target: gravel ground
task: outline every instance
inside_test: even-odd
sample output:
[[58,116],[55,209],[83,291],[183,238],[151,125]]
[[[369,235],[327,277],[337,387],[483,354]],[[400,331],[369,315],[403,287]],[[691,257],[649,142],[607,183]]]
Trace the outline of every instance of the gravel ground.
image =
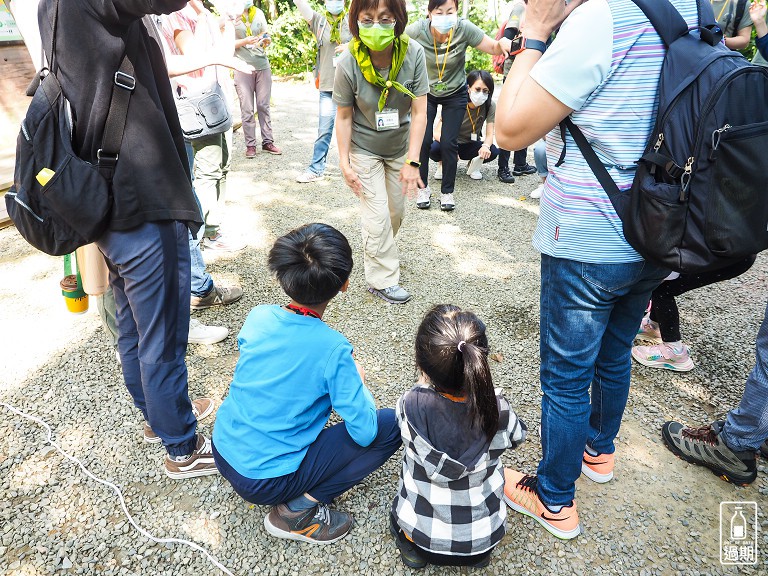
[[[342,229],[352,244],[356,260],[350,291],[332,302],[325,320],[348,337],[367,371],[368,384],[380,406],[390,406],[414,382],[413,339],[419,319],[431,305],[448,301],[474,310],[487,322],[490,342],[499,362],[492,362],[495,380],[534,432],[541,416],[538,377],[538,255],[530,244],[539,204],[525,196],[539,183],[534,175],[507,186],[495,180],[495,164],[483,168],[484,181],[471,181],[459,167],[455,213],[410,208],[398,241],[402,257],[402,282],[415,297],[405,306],[388,306],[365,291],[356,201],[334,166],[325,181],[312,185],[295,184],[294,178],[309,159],[316,128],[316,91],[307,84],[275,83],[273,123],[283,157],[264,154],[246,161],[241,133],[236,133],[226,231],[241,234],[249,244],[244,252],[208,263],[219,282],[238,281],[245,287],[245,298],[230,307],[195,314],[203,323],[227,325],[233,335],[219,345],[190,345],[187,359],[191,396],[211,396],[219,403],[225,395],[237,357],[236,334],[252,306],[287,300],[266,269],[266,252],[275,238],[299,224],[320,220]],[[132,405],[92,303],[87,315],[69,315],[59,294],[62,260],[35,252],[10,228],[0,231],[0,325],[4,333],[0,357],[0,399],[45,420],[52,426],[55,439],[94,473],[119,485],[136,520],[156,536],[187,538],[208,549],[235,574],[406,574],[387,529],[387,510],[396,489],[399,455],[340,499],[339,506],[354,513],[357,524],[343,542],[324,548],[269,538],[261,524],[267,508],[247,506],[219,476],[175,482],[162,474],[162,449],[142,443],[140,414]],[[658,428],[670,417],[692,424],[706,424],[737,403],[754,360],[754,341],[768,291],[768,258],[761,256],[751,271],[739,278],[679,298],[684,334],[698,367],[686,375],[633,366],[633,386],[618,444],[615,481],[601,486],[579,478],[576,493],[584,534],[567,544],[556,541],[530,519],[510,513],[506,537],[494,552],[487,574],[731,574],[738,570],[719,565],[719,502],[733,500],[757,501],[763,528],[768,527],[768,469],[761,459],[758,480],[748,488],[736,488],[672,456],[662,445]],[[47,444],[43,428],[0,407],[0,571],[6,574],[215,574],[219,572],[199,553],[181,545],[155,544],[129,526],[112,491],[88,478]],[[506,464],[533,473],[541,452],[535,431],[521,448],[504,456]],[[760,536],[759,566],[742,569],[747,574],[767,573],[768,533]],[[474,570],[429,567],[426,574],[475,572]],[[212,418],[201,429],[210,435]],[[338,165],[334,150],[329,165]]]

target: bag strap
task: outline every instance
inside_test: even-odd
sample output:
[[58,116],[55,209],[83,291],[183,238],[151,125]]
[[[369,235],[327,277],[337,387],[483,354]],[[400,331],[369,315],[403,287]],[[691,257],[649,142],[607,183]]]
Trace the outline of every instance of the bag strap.
[[746,7],[746,0],[738,0],[735,13],[734,20],[734,30],[738,33],[739,26],[743,17]]
[[[689,29],[687,23],[676,8],[667,0],[632,0],[632,2],[640,8],[651,23],[659,35],[666,46],[669,47],[675,40],[688,33]],[[700,0],[697,0],[697,6],[699,14],[699,22],[701,23],[702,16],[700,5]]]

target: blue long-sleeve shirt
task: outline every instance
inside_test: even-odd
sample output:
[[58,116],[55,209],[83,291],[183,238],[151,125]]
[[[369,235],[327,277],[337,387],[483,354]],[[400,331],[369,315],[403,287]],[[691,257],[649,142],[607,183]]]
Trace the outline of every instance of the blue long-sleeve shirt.
[[764,59],[768,60],[768,34],[767,34],[760,38],[756,38],[756,47],[760,54]]
[[279,477],[296,471],[310,446],[326,424],[332,408],[341,416],[352,439],[362,446],[368,446],[375,438],[378,430],[375,404],[372,395],[362,382],[352,356],[352,346],[345,337],[317,318],[295,314],[277,305],[261,305],[251,310],[238,337],[240,353],[228,395],[218,410],[212,440],[221,456],[241,475],[254,480]]

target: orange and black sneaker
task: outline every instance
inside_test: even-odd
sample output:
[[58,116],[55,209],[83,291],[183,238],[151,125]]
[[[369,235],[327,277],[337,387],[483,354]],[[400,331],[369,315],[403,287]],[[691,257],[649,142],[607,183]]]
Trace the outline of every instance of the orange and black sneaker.
[[349,531],[353,522],[352,516],[344,512],[329,509],[327,505],[319,503],[313,507],[295,512],[290,510],[286,503],[274,506],[264,520],[265,527],[268,533],[275,537],[318,544],[329,544],[337,541],[344,537]]
[[534,519],[553,535],[560,539],[569,540],[579,535],[581,531],[575,500],[569,506],[563,506],[559,512],[554,512],[541,501],[537,492],[537,476],[523,474],[505,467],[505,477],[504,500],[509,507]]
[[615,456],[614,454],[601,454],[591,455],[585,450],[583,457],[582,466],[581,470],[584,475],[591,480],[597,483],[606,483],[613,479],[613,475]]

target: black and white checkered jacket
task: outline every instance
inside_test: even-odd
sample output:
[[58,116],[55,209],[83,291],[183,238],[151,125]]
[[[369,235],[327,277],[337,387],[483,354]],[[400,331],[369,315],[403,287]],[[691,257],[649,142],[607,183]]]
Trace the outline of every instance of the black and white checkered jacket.
[[[404,447],[403,462],[397,494],[393,503],[392,512],[397,523],[419,547],[441,554],[465,556],[483,553],[498,544],[505,532],[506,508],[502,501],[504,482],[503,468],[500,457],[507,448],[516,447],[525,437],[526,427],[515,415],[500,389],[496,390],[499,413],[499,429],[490,442],[481,431],[471,427],[465,403],[445,404],[453,401],[442,396],[429,386],[417,385],[398,399],[396,411]],[[430,432],[434,434],[440,430],[462,442],[461,454],[454,458],[434,447],[440,440],[426,437]],[[448,408],[451,412],[448,419],[436,416],[435,411]]]

